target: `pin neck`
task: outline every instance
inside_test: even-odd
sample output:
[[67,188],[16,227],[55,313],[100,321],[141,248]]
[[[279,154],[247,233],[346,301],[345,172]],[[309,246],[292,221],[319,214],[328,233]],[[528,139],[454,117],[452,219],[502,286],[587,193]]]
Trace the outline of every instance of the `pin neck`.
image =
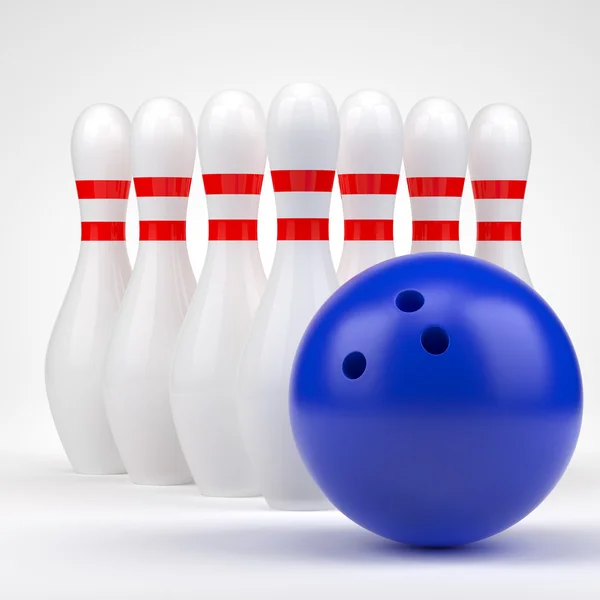
[[412,240],[416,242],[429,241],[438,242],[459,241],[459,220],[439,221],[433,220],[431,221],[413,221],[412,228]]
[[138,201],[140,221],[139,228],[139,242],[180,242],[186,240],[186,218],[188,198],[192,180],[188,177],[134,177],[134,184]]
[[207,250],[205,260],[205,264],[215,261],[225,261],[225,264],[234,268],[243,268],[248,265],[262,265],[259,251],[258,242],[253,240],[233,240],[229,241],[208,241]]
[[473,180],[472,186],[477,218],[477,241],[486,243],[505,242],[521,242],[521,221],[522,205],[525,194],[527,180]]
[[209,219],[208,226],[208,236],[209,242],[257,242],[258,238],[258,223],[257,219]]
[[412,220],[412,242],[418,244],[422,242],[442,244],[446,246],[450,244],[458,246],[459,238],[459,226],[460,204],[464,187],[465,177],[407,177],[407,184],[411,202]]
[[127,202],[130,189],[130,180],[77,180],[76,185],[81,217],[81,242],[125,242],[125,225]]
[[192,181],[191,177],[134,177],[134,184],[137,197],[188,197],[189,195]]
[[362,241],[393,242],[393,219],[345,219],[344,224],[344,241],[349,242]]
[[216,195],[260,195],[264,176],[263,174],[248,174],[244,173],[236,174],[227,173],[225,174],[203,174],[203,180],[206,196]]
[[327,192],[331,193],[335,177],[335,170],[271,170],[271,175],[274,192]]
[[346,196],[351,195],[396,195],[399,182],[399,174],[338,174],[339,184],[341,194]]
[[139,244],[135,262],[136,265],[141,264],[147,264],[148,261],[158,260],[161,266],[168,269],[179,268],[174,265],[182,262],[189,263],[189,258],[186,240],[166,240],[141,240]]
[[407,177],[407,182],[409,194],[411,198],[426,197],[462,197],[465,177]]
[[125,222],[95,222],[85,221],[81,223],[81,242],[125,242],[126,238],[126,229]]
[[344,218],[344,241],[388,241],[393,240],[393,220],[395,201],[399,180],[399,174],[339,174],[339,181]]
[[321,277],[335,281],[335,274],[329,244],[329,206],[335,175],[335,170],[275,170],[271,172],[277,207],[277,246],[270,279],[277,282],[288,270],[292,275],[291,280]]
[[328,240],[328,221],[330,200],[336,171],[330,170],[273,170],[271,174],[274,188],[278,221],[278,229],[277,240],[282,241],[311,241]]
[[[208,222],[208,239],[211,246],[218,242],[237,242],[256,243],[258,238],[258,208],[263,179],[263,173],[213,173],[203,175],[204,190],[207,198]],[[229,244],[216,244],[223,247]]]
[[186,241],[186,221],[166,221],[160,220],[158,221],[140,221],[139,226],[139,241],[147,242],[178,241]]
[[503,199],[520,200],[524,199],[527,181],[525,180],[474,180],[472,183],[473,195],[475,200],[494,199]]
[[331,255],[329,240],[278,240],[271,273],[275,273],[281,270],[292,269],[297,268],[308,275],[318,272],[330,270],[335,272]]
[[492,242],[521,242],[521,222],[477,222],[477,241]]
[[81,268],[88,268],[92,265],[108,265],[116,262],[129,265],[129,257],[126,244],[124,240],[114,241],[95,241],[91,240],[87,241],[81,241],[77,263],[82,266]]
[[328,218],[277,218],[277,241],[329,241],[329,222]]
[[128,200],[131,182],[128,180],[76,180],[76,187],[79,200],[98,199],[121,199]]

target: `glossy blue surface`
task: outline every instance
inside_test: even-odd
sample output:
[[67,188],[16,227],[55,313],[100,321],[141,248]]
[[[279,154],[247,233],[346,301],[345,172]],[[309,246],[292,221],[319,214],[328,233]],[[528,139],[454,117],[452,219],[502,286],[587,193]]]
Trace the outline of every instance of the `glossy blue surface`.
[[291,380],[291,420],[298,448],[311,474],[332,503],[355,522],[377,534],[407,544],[423,546],[455,546],[486,538],[512,526],[536,508],[559,481],[572,456],[580,429],[582,413],[582,384],[577,358],[568,336],[554,312],[535,291],[506,271],[478,259],[453,254],[421,254],[393,259],[370,269],[346,283],[326,302],[309,326],[298,351]]

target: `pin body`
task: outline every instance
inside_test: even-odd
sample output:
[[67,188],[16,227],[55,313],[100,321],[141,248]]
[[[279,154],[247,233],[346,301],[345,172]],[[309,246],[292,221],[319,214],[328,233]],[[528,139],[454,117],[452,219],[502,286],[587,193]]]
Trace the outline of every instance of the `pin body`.
[[341,284],[370,266],[394,257],[393,223],[395,200],[402,161],[403,141],[403,129],[401,115],[393,100],[381,92],[365,89],[349,96],[340,107],[340,146],[338,164],[338,173],[344,216],[344,244],[338,271],[338,278]]
[[124,112],[112,105],[100,104],[89,107],[81,114],[75,125],[71,142],[71,150],[81,214],[82,230],[80,252],[71,282],[53,330],[47,351],[45,368],[46,386],[51,412],[62,444],[74,471],[87,474],[112,474],[125,472],[108,424],[101,394],[101,368],[110,334],[131,272],[125,241],[125,222],[131,175],[131,166],[129,146],[130,124]]
[[511,106],[504,104],[494,104],[483,108],[475,117],[470,128],[469,168],[475,201],[477,224],[477,238],[475,256],[491,262],[512,272],[530,285],[531,281],[525,261],[521,241],[521,223],[523,203],[531,156],[531,139],[528,125],[520,112]]
[[195,131],[192,119],[183,105],[166,97],[148,101],[139,108],[132,122],[132,152],[133,172],[140,219],[140,243],[131,279],[122,303],[107,353],[104,372],[104,389],[107,412],[115,440],[130,477],[135,483],[154,485],[182,484],[192,480],[176,435],[169,403],[169,371],[176,339],[196,284],[189,260],[185,238],[187,204],[195,156]]
[[246,448],[257,473],[261,491],[270,507],[281,509],[322,509],[330,506],[304,467],[294,442],[289,419],[289,382],[292,364],[298,344],[311,318],[337,286],[337,279],[330,252],[328,237],[328,217],[339,144],[339,123],[336,107],[328,93],[319,86],[311,84],[295,84],[283,87],[272,103],[267,120],[267,147],[276,203],[278,222],[278,241],[273,265],[266,289],[252,324],[241,364],[238,384],[240,423]]
[[232,497],[255,496],[260,494],[256,476],[243,444],[238,419],[235,384],[241,356],[253,316],[259,304],[266,282],[257,243],[257,224],[259,201],[266,160],[265,118],[258,102],[248,93],[233,90],[216,94],[204,108],[198,130],[198,148],[208,206],[209,238],[207,254],[197,287],[178,339],[171,372],[171,402],[175,424],[185,457],[201,493],[208,496]]
[[410,198],[413,224],[413,235],[411,253],[428,252],[449,252],[460,253],[459,236],[460,207],[468,158],[468,128],[464,115],[454,103],[442,98],[427,98],[417,103],[408,114],[405,124],[404,164]]

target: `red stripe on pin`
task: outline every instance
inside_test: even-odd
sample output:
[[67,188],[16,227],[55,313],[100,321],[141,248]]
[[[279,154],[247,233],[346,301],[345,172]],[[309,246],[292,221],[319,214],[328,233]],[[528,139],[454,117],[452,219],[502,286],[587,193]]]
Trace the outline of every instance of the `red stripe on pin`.
[[329,220],[326,218],[281,218],[277,220],[277,240],[282,241],[316,241],[329,239]]
[[344,240],[349,241],[393,241],[393,220],[389,219],[383,220],[344,220]]
[[472,182],[473,195],[475,199],[524,199],[527,181],[525,180],[481,180]]
[[335,175],[335,170],[273,170],[271,174],[274,192],[332,192]]
[[203,181],[206,195],[221,195],[225,194],[238,195],[259,195],[261,191],[263,179],[263,174],[203,174]]
[[125,241],[125,222],[81,222],[81,241]]
[[413,241],[459,241],[459,222],[455,220],[451,221],[413,221]]
[[225,220],[209,219],[209,241],[257,241],[257,220],[229,219]]
[[129,195],[131,181],[126,180],[77,180],[76,184],[78,199],[127,199]]
[[186,241],[186,221],[140,221],[139,226],[139,241]]
[[410,197],[461,197],[463,192],[465,177],[414,177],[412,178],[407,178],[408,189]]
[[399,181],[399,174],[339,174],[339,183],[341,195],[369,194],[396,195]]
[[477,241],[521,241],[521,222],[477,222]]
[[133,179],[137,197],[185,197],[189,196],[192,179],[179,177],[138,177]]

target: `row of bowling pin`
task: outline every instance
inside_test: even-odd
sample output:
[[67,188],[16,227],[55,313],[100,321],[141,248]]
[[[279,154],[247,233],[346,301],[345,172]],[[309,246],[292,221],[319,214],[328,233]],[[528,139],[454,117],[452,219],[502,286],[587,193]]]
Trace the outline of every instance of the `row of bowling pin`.
[[[82,219],[82,244],[75,272],[52,334],[46,360],[46,382],[51,411],[61,440],[75,471],[83,473],[128,473],[135,483],[163,485],[195,481],[205,496],[264,496],[271,507],[319,509],[329,505],[306,472],[294,445],[288,414],[288,383],[295,351],[308,322],[338,284],[364,268],[393,256],[393,209],[403,155],[413,214],[413,251],[458,251],[458,218],[468,159],[478,215],[478,255],[527,276],[520,246],[520,218],[531,149],[528,127],[518,110],[495,104],[479,112],[469,130],[462,112],[450,101],[432,98],[421,101],[410,112],[404,125],[394,101],[377,91],[358,92],[345,101],[339,114],[328,92],[315,84],[295,84],[284,87],[273,100],[266,123],[258,102],[246,92],[230,91],[215,95],[203,110],[198,130],[198,148],[208,206],[210,244],[197,287],[185,244],[185,219],[196,148],[195,128],[188,112],[177,100],[153,99],[140,106],[131,126],[125,114],[114,106],[96,105],[85,111],[76,122],[72,139],[72,156]],[[268,153],[277,211],[277,246],[271,274],[266,282],[257,244],[258,201]],[[343,201],[346,242],[337,276],[332,262],[328,239],[329,202],[337,166]],[[125,213],[132,171],[140,215],[140,245],[132,274],[125,245]]]

